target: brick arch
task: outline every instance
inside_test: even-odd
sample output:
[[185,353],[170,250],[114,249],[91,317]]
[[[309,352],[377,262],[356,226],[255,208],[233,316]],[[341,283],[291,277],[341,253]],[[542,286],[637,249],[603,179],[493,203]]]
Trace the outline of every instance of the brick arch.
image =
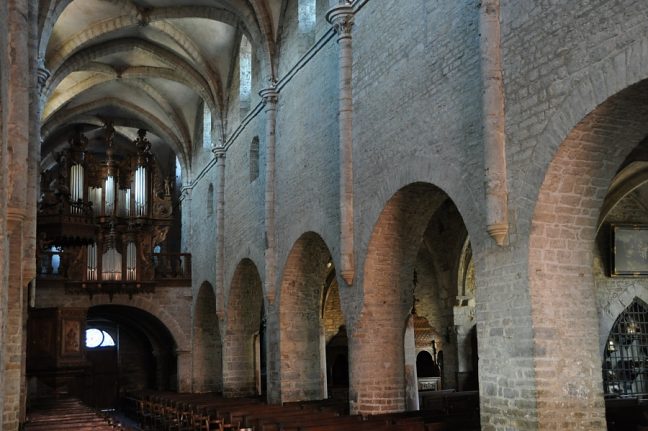
[[321,305],[324,285],[328,272],[327,264],[331,259],[331,253],[321,236],[313,232],[306,232],[294,244],[284,265],[278,297],[279,317],[279,356],[281,360],[279,373],[280,379],[280,397],[283,402],[324,398],[326,388],[324,376],[325,370],[324,358],[321,351],[322,326],[321,321]]
[[[350,411],[357,413],[376,413],[401,411],[405,409],[404,336],[408,317],[412,307],[414,267],[424,234],[435,213],[449,198],[445,192],[432,184],[417,182],[403,187],[389,199],[379,216],[369,242],[363,270],[362,299],[362,309],[349,324],[351,330],[349,338],[350,368]],[[376,384],[375,375],[381,375],[380,383]]]
[[223,351],[224,396],[247,396],[256,394],[254,337],[259,334],[263,312],[263,295],[261,279],[256,265],[249,259],[243,259],[237,266],[229,288],[226,316],[226,327]]
[[218,317],[216,313],[216,301],[215,290],[209,282],[205,281],[201,284],[195,301],[193,315],[193,392],[212,392],[221,391],[223,382],[222,351],[221,336]]
[[[533,330],[534,365],[539,429],[606,429],[601,383],[601,358],[599,354],[599,321],[594,291],[593,258],[598,219],[609,186],[616,172],[631,150],[648,135],[648,80],[632,86],[611,97],[580,121],[561,144],[545,175],[534,211],[529,242],[529,284]],[[573,355],[574,351],[580,352],[576,361]]]
[[[636,40],[626,46],[621,50],[592,66],[587,74],[576,82],[571,83],[572,89],[548,120],[530,158],[531,164],[524,164],[525,171],[518,176],[525,180],[523,195],[531,196],[538,193],[549,167],[566,137],[582,119],[608,99],[626,88],[648,78],[648,56],[638,54],[648,52],[648,38]],[[533,215],[533,206],[522,207],[518,218],[523,221],[530,220]]]

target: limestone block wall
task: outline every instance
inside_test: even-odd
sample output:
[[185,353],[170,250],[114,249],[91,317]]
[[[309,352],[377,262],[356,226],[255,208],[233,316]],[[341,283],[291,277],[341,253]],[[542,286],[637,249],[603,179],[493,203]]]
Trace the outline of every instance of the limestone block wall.
[[[450,196],[466,224],[475,259],[483,426],[487,429],[534,429],[536,405],[535,345],[529,279],[536,271],[528,266],[528,241],[536,200],[550,162],[562,141],[581,119],[605,99],[646,76],[648,56],[647,27],[641,23],[648,6],[639,0],[572,2],[501,1],[501,13],[505,98],[510,231],[507,248],[499,248],[485,235],[479,34],[479,1],[401,2],[387,0],[359,2],[353,30],[354,170],[357,276],[352,287],[341,286],[342,304],[349,325],[359,318],[367,289],[365,260],[375,225],[388,200],[402,187],[417,181],[435,184]],[[339,159],[337,140],[337,46],[333,37],[299,70],[280,85],[277,121],[276,213],[277,231],[277,285],[294,242],[305,232],[313,231],[321,235],[338,265],[339,209],[338,205]],[[229,284],[237,264],[246,256],[256,264],[263,279],[263,232],[265,160],[265,113],[259,112],[229,143],[226,164],[225,286]],[[295,34],[285,31],[279,65],[280,77],[291,68],[299,49]],[[256,135],[260,138],[260,177],[254,182],[248,181],[249,144]],[[212,277],[211,259],[204,259],[195,265],[195,281]],[[191,229],[205,222],[202,202],[193,197]],[[204,250],[212,246],[206,235],[192,235],[192,250]],[[212,169],[195,185],[196,190],[215,176]],[[327,35],[319,15],[315,37]]]

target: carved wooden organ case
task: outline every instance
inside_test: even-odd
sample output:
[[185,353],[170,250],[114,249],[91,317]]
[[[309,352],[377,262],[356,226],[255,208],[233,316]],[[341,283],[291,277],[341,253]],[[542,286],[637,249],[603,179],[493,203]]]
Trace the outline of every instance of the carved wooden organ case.
[[140,129],[133,144],[137,152],[129,156],[118,156],[113,149],[114,129],[110,123],[104,127],[105,158],[85,152],[87,140],[78,130],[69,141],[70,147],[56,155],[57,165],[49,171],[42,173],[42,198],[39,206],[38,233],[41,256],[41,273],[53,272],[52,259],[56,254],[60,257],[55,273],[65,279],[68,290],[91,293],[127,291],[131,293],[153,290],[155,280],[153,254],[154,248],[164,242],[172,222],[172,196],[168,180],[162,177],[144,130]]

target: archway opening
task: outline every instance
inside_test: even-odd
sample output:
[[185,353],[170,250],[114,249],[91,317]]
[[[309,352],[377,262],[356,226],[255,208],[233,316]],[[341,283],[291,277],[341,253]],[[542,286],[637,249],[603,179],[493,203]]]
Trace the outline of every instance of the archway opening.
[[[333,376],[333,360],[342,361],[340,349],[341,345],[334,347],[330,343],[344,324],[344,318],[341,311],[335,269],[329,249],[319,235],[310,232],[301,236],[293,246],[286,263],[281,284],[280,311],[281,397],[282,401],[293,401],[322,399],[330,397],[329,388],[334,389],[328,381]],[[346,397],[343,374],[343,362],[337,362],[336,373],[337,380],[342,386],[334,388],[337,396]],[[342,341],[339,336],[334,344]],[[332,358],[333,350],[336,350],[336,356]]]
[[204,282],[200,288],[195,303],[193,325],[193,392],[222,392],[223,382],[222,355],[222,344],[218,317],[216,313],[216,299],[213,288],[208,282]]
[[[431,184],[413,183],[401,189],[387,202],[374,227],[364,267],[364,306],[362,315],[350,338],[352,387],[350,398],[359,400],[351,409],[364,413],[411,410],[426,406],[425,397],[440,389],[466,389],[460,382],[459,358],[467,356],[460,336],[474,325],[474,292],[458,290],[460,268],[468,234],[461,215],[453,202],[446,193]],[[418,378],[416,365],[417,357],[422,352],[429,354],[438,370],[439,377]],[[384,383],[379,387],[371,387],[370,381],[378,372]],[[389,401],[377,403],[373,401],[387,397]]]
[[349,378],[348,373],[348,339],[344,317],[341,306],[339,287],[337,280],[335,268],[332,262],[327,263],[328,273],[324,286],[322,306],[322,322],[326,346],[327,394],[329,398],[348,401]]
[[[609,241],[610,211],[606,196],[615,195],[615,183],[632,157],[633,151],[648,136],[648,105],[646,101],[648,82],[642,81],[610,97],[584,118],[569,132],[550,162],[540,189],[532,221],[529,250],[529,277],[532,315],[538,424],[543,427],[602,429],[605,425],[605,413],[603,408],[601,368],[603,360],[605,339],[619,311],[609,312],[621,303],[629,304],[634,296],[629,294],[628,283],[617,283],[609,270],[610,251],[600,246]],[[572,412],[569,418],[560,417],[565,410]],[[577,361],[571,360],[575,351],[579,352]]]
[[224,375],[224,395],[229,396],[238,396],[261,395],[265,394],[266,388],[265,345],[265,320],[264,305],[261,279],[256,266],[250,259],[243,259],[237,267],[230,286],[227,314],[227,329],[224,341],[223,361]]
[[114,408],[118,406],[119,399],[126,394],[146,389],[177,390],[177,363],[175,355],[175,343],[169,331],[159,319],[149,313],[133,307],[118,305],[101,305],[92,307],[88,310],[86,330],[98,330],[110,336],[114,343],[110,343],[103,334],[102,342],[93,348],[92,340],[86,337],[94,331],[86,332],[85,349],[87,359],[90,365],[89,382],[83,399],[91,405],[98,408]]

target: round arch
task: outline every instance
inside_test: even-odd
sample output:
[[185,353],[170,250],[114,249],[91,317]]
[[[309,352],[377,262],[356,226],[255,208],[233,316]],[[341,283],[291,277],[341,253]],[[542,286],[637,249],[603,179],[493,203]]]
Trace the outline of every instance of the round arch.
[[[599,348],[599,320],[594,292],[593,255],[600,211],[612,179],[627,156],[648,134],[648,81],[642,81],[623,90],[611,97],[591,112],[574,127],[561,144],[550,163],[540,189],[532,220],[529,244],[529,284],[534,334],[534,356],[538,420],[540,428],[581,427],[594,430],[605,428],[605,417],[601,392],[601,360]],[[579,361],[572,361],[573,351],[579,351]],[[567,418],[564,414],[566,409],[572,413]]]
[[[440,188],[429,183],[415,182],[401,188],[388,200],[378,218],[370,237],[363,269],[362,286],[357,286],[362,292],[361,310],[350,327],[349,345],[351,378],[350,395],[352,412],[361,413],[393,412],[406,410],[406,399],[410,400],[415,389],[416,379],[406,378],[404,370],[409,364],[410,351],[406,356],[404,340],[412,312],[414,293],[423,275],[431,279],[428,283],[439,284],[432,279],[434,271],[421,272],[422,252],[426,257],[425,261],[437,266],[457,266],[467,232],[463,217],[451,198]],[[434,244],[429,244],[428,238],[433,238],[441,231],[454,232],[454,227],[460,228],[463,234],[444,237],[444,254],[448,255],[448,262],[437,262],[441,253],[434,252]],[[444,307],[451,310],[456,296],[456,277],[451,277],[444,281],[450,300]],[[381,374],[381,385],[372,384],[376,374]],[[454,220],[453,223],[444,223],[446,218]],[[414,403],[408,401],[408,406],[413,409]],[[406,344],[413,346],[413,341]]]
[[223,383],[222,345],[219,321],[217,314],[215,289],[206,281],[201,284],[195,299],[193,314],[193,334],[192,338],[193,350],[193,392],[221,392]]
[[260,394],[263,386],[262,377],[265,373],[261,361],[263,356],[263,330],[264,302],[261,279],[256,265],[249,259],[243,259],[237,266],[230,285],[227,304],[226,317],[226,329],[223,349],[224,383],[223,393],[227,396],[246,396]]
[[281,359],[279,374],[280,382],[274,382],[281,402],[321,399],[326,396],[326,372],[325,339],[321,315],[324,286],[330,268],[329,264],[332,260],[330,250],[320,235],[314,232],[306,232],[298,238],[291,249],[283,269],[277,300],[278,306],[278,321],[279,351],[275,356]]

